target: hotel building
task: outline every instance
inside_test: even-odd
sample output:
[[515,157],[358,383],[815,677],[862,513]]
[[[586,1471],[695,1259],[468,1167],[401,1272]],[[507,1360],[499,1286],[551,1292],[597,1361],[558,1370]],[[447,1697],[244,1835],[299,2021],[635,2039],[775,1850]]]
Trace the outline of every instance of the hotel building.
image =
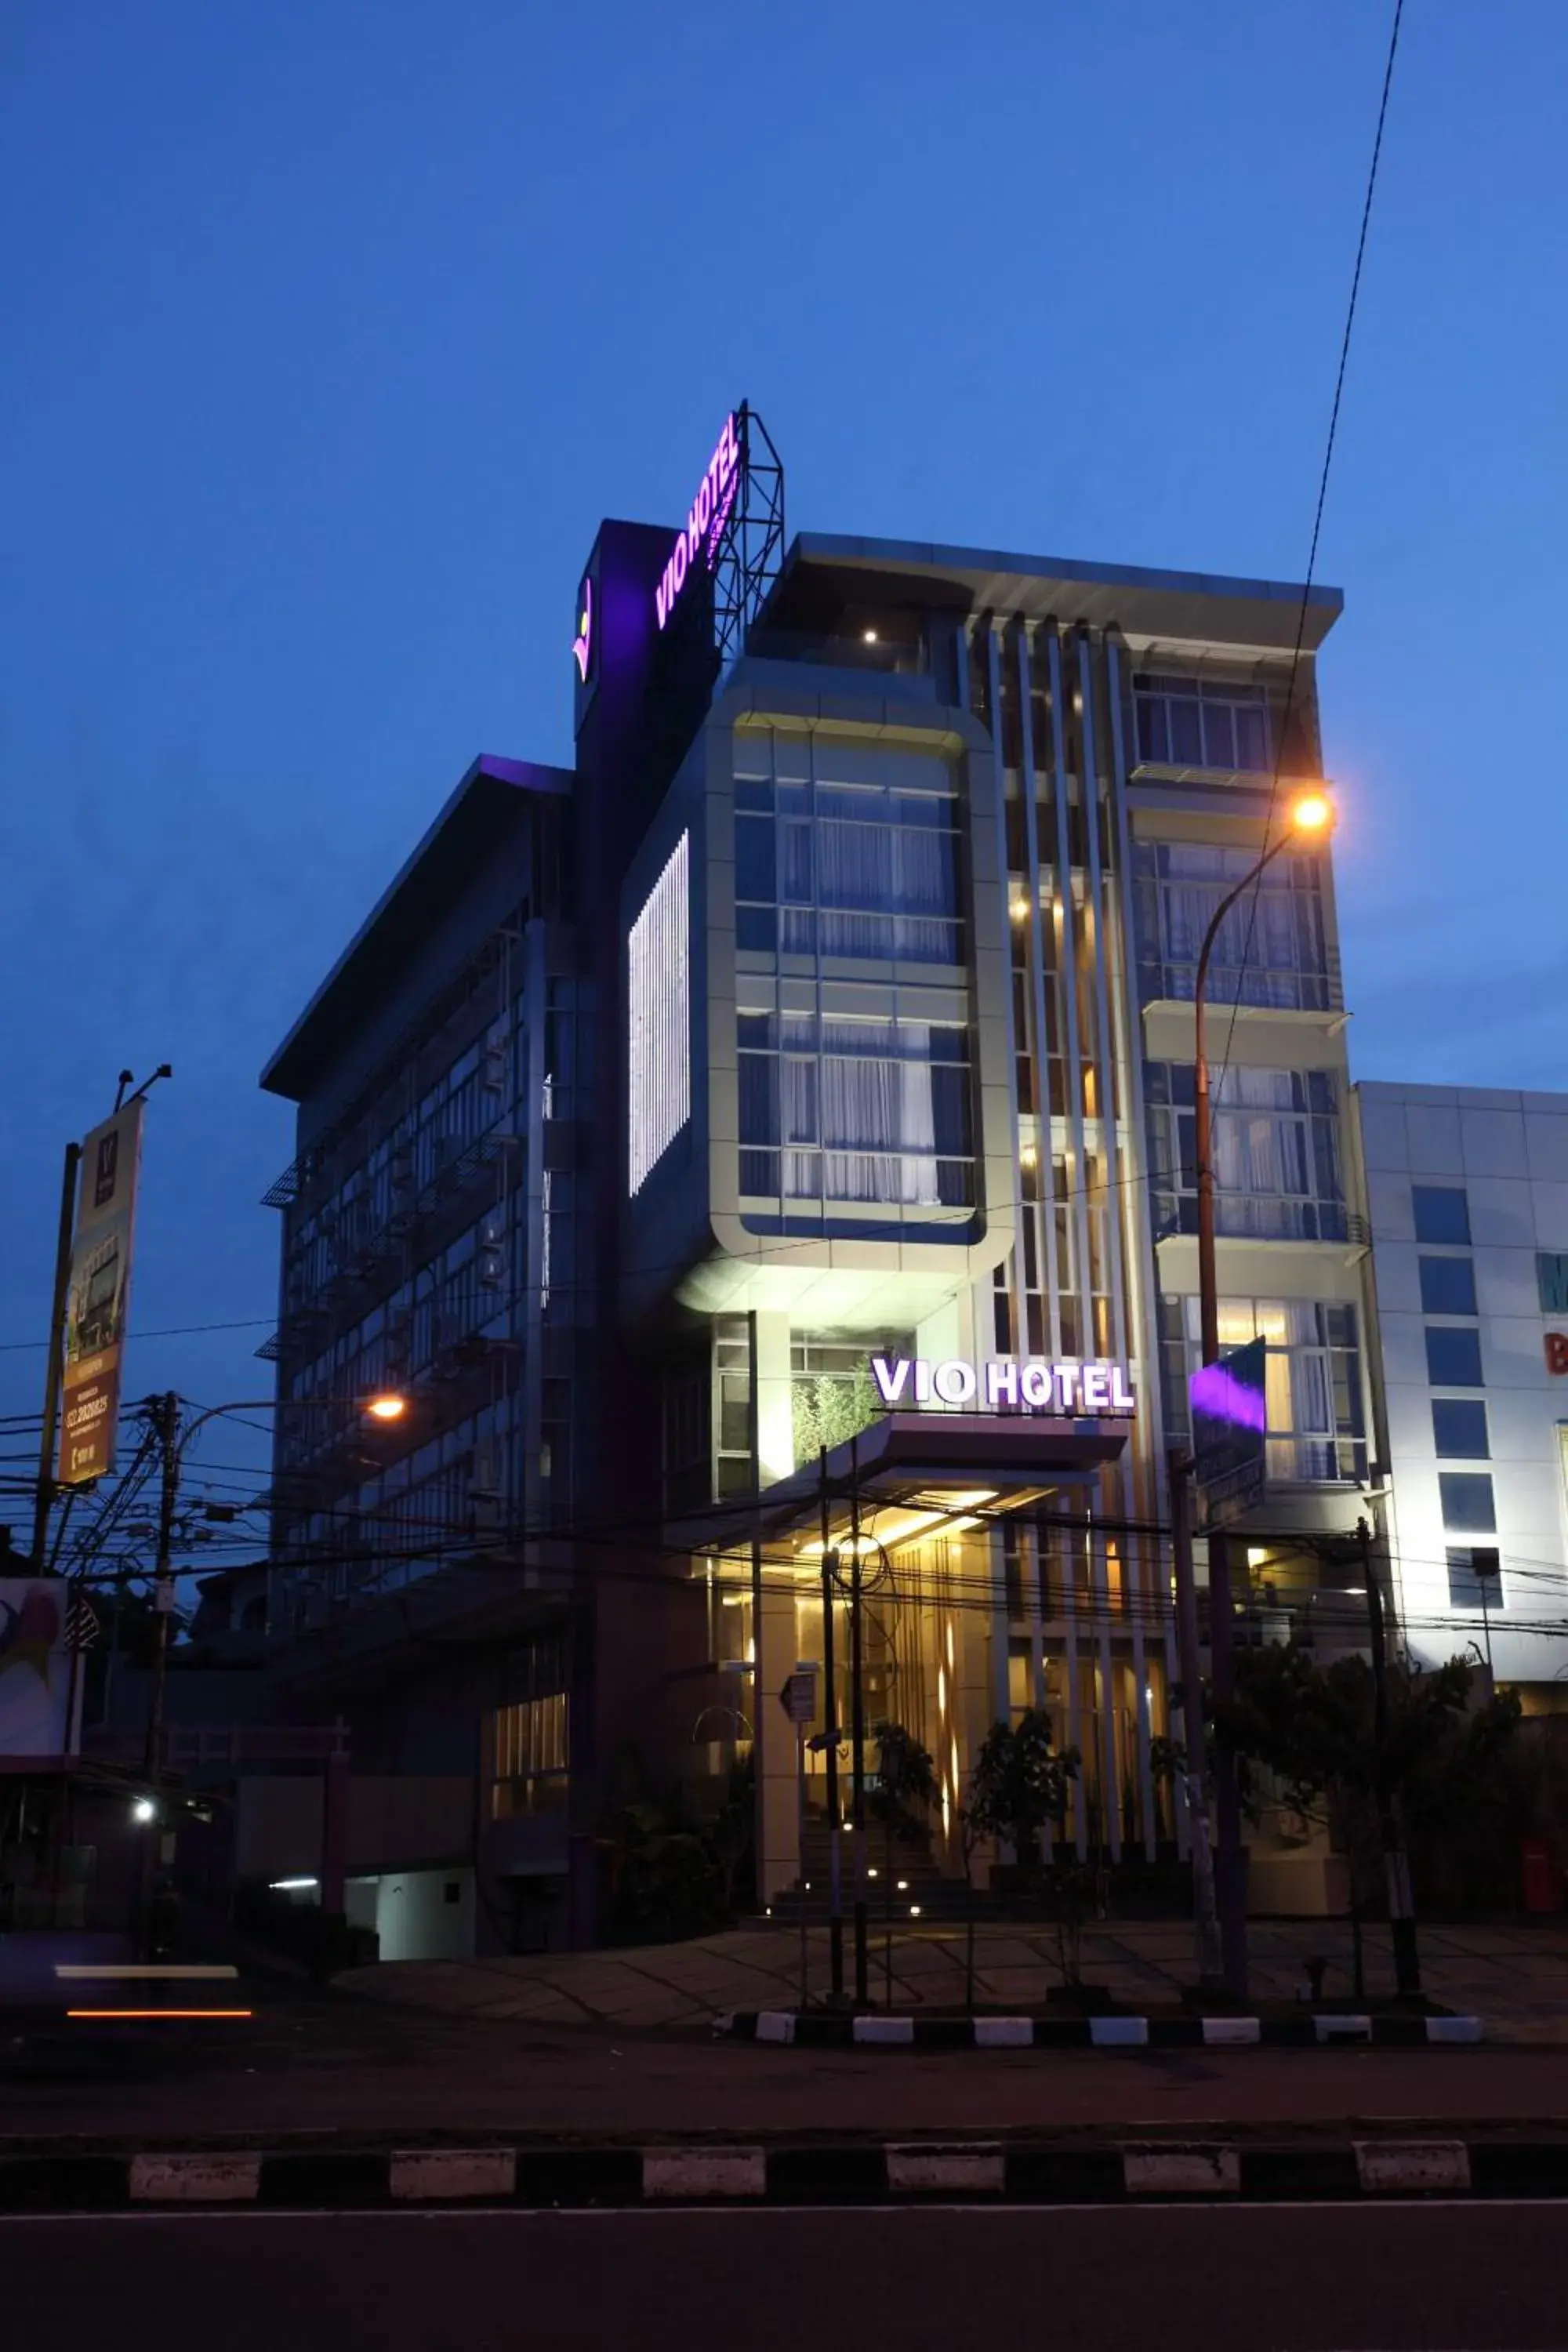
[[[866,1720],[899,1720],[931,1750],[942,1786],[934,1858],[957,1871],[957,1813],[980,1741],[994,1719],[1039,1705],[1084,1759],[1066,1834],[1117,1868],[1178,1859],[1186,1827],[1158,1764],[1175,1678],[1166,1456],[1187,1442],[1186,1378],[1199,1360],[1193,1076],[1195,962],[1213,910],[1279,830],[1294,780],[1321,777],[1315,666],[1342,600],[1331,590],[977,550],[784,532],[782,474],[756,416],[729,420],[683,529],[605,522],[584,566],[562,656],[575,695],[573,767],[478,760],[269,1064],[262,1083],[299,1105],[298,1156],[268,1196],[283,1213],[271,1655],[292,1705],[342,1716],[365,1797],[349,1837],[347,1897],[395,1953],[591,1940],[604,1922],[605,1823],[632,1790],[711,1808],[737,1759],[754,1769],[757,1898],[763,1906],[798,1878],[795,1729],[776,1698],[796,1663],[825,1660],[823,1549],[836,1557],[834,1700],[817,1675],[815,1732],[850,1722],[845,1592],[858,1568]],[[1366,1285],[1331,861],[1322,843],[1285,850],[1221,927],[1209,979],[1222,1344],[1267,1341],[1268,1495],[1231,1541],[1240,1639],[1346,1632],[1344,1541],[1366,1505],[1373,1424]],[[1264,1834],[1253,1853],[1254,1901],[1307,1909],[1299,1858]],[[337,1399],[395,1382],[412,1400],[406,1420],[369,1433]],[[826,1796],[822,1749],[810,1752],[811,1806]]]

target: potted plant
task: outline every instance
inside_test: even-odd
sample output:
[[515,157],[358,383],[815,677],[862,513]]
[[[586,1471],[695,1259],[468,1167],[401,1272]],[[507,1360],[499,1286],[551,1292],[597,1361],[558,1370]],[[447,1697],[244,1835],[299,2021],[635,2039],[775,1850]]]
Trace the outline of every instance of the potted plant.
[[966,1837],[989,1837],[1012,1848],[1019,1889],[1043,1906],[1055,1925],[1058,1960],[1063,1980],[1058,1994],[1075,2004],[1109,1998],[1104,1989],[1083,1986],[1080,1967],[1081,1929],[1093,1897],[1093,1874],[1074,1857],[1046,1861],[1046,1833],[1061,1834],[1072,1784],[1082,1762],[1078,1748],[1056,1749],[1049,1718],[1043,1710],[1027,1709],[1016,1723],[995,1722],[983,1745],[973,1771],[965,1813]]

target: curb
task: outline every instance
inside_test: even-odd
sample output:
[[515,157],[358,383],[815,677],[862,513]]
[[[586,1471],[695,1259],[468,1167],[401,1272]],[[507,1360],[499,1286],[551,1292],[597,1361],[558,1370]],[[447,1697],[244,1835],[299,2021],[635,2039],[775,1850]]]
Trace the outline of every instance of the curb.
[[1071,2204],[1538,2197],[1568,2199],[1568,2137],[1544,2141],[1434,2137],[1294,2141],[1107,2140],[1100,2143],[971,2139],[900,2141],[839,2139],[774,2144],[519,2145],[410,2148],[354,2147],[0,2155],[0,2216],[187,2209],[393,2210],[421,2208],[660,2208],[673,2206],[889,2205],[944,2202]]
[[1483,2041],[1482,2021],[1473,2016],[1317,2014],[1284,2021],[1242,2016],[1160,2017],[1110,2015],[1071,2018],[994,2017],[923,2019],[785,2011],[734,2011],[715,2018],[714,2033],[739,2040],[809,2048],[876,2048],[933,2051],[984,2049],[1150,2049],[1272,2047],[1318,2047],[1352,2043],[1389,2047],[1475,2046]]

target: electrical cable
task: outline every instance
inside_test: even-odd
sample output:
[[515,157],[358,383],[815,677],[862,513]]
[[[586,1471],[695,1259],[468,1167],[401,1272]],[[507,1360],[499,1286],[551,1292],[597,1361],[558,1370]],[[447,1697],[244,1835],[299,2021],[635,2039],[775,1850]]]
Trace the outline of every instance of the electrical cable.
[[[1394,13],[1336,378],[1284,709],[1278,742],[1264,834],[1264,847],[1267,852],[1278,803],[1285,744],[1301,655],[1336,437],[1402,21],[1404,0],[1394,0]],[[1247,924],[1215,1102],[1220,1102],[1230,1062],[1246,970],[1251,953],[1263,877],[1260,872],[1252,885]]]

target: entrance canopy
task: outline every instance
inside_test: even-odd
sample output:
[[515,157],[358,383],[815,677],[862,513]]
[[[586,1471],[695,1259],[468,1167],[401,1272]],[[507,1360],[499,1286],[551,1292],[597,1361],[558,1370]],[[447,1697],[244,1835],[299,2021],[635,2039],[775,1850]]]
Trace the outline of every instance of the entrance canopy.
[[1038,1505],[1064,1491],[1098,1487],[1101,1468],[1120,1456],[1126,1444],[1126,1423],[1027,1415],[916,1412],[886,1415],[829,1452],[823,1465],[808,1465],[751,1496],[734,1496],[701,1519],[671,1528],[672,1538],[697,1550],[729,1550],[751,1536],[792,1541],[799,1557],[820,1556],[824,1496],[827,1501],[829,1542],[840,1541],[855,1508],[865,1530],[889,1549],[940,1531],[952,1532]]

